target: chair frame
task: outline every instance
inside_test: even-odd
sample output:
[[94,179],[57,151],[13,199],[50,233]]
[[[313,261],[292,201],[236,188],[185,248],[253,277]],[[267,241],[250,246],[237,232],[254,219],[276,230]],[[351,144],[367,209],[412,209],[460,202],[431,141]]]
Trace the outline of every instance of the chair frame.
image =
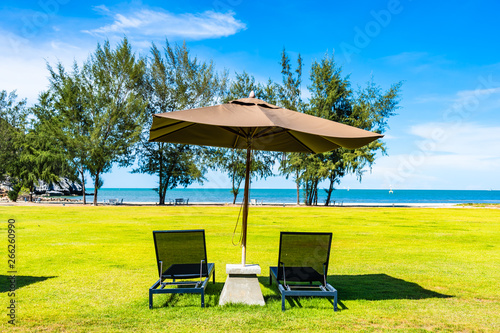
[[[308,232],[280,232],[280,244],[278,266],[270,266],[269,284],[272,285],[273,278],[278,285],[278,289],[281,295],[282,305],[282,311],[285,311],[285,297],[295,296],[324,297],[333,297],[334,300],[333,305],[334,311],[338,311],[337,302],[337,290],[328,283],[327,282],[327,275],[331,244],[332,233]],[[322,285],[312,285],[312,281],[308,281],[310,285],[300,284],[295,284],[291,285],[286,283],[285,267],[281,259],[282,236],[287,234],[302,235],[330,235],[330,241],[328,247],[328,254],[326,262],[323,265],[323,281],[320,281]],[[278,279],[279,274],[278,271],[281,266],[283,269],[283,284]]]
[[[156,239],[154,236],[155,244],[155,252],[159,267],[159,280],[154,283],[149,289],[149,308],[153,309],[153,295],[158,294],[175,294],[184,293],[201,294],[201,307],[205,307],[205,302],[204,298],[207,285],[211,274],[213,277],[213,283],[215,284],[215,263],[206,263],[207,267],[206,277],[202,272],[203,266],[206,260],[201,260],[200,265],[200,270],[199,281],[178,281],[174,278],[163,276],[161,272],[163,272],[162,261],[158,261],[158,250],[156,244]],[[205,234],[204,230],[164,230],[160,231],[153,231],[153,234],[158,233],[178,233],[199,232],[203,232],[203,237],[205,253],[205,259],[207,258],[206,251]],[[191,274],[184,275],[177,275],[177,279],[193,279],[198,277]],[[176,288],[165,288],[169,286],[178,287]],[[172,280],[172,282],[163,282],[166,280]]]

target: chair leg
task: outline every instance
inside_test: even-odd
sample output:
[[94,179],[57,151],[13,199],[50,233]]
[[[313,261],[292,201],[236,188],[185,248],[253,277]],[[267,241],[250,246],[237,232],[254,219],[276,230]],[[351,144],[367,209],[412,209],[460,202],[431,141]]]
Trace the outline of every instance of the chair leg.
[[201,307],[203,308],[205,307],[204,292],[205,291],[202,291],[201,296]]
[[214,268],[213,275],[213,284],[215,284],[215,270]]
[[149,308],[152,309],[153,305],[153,295],[150,289],[149,294]]
[[334,311],[338,311],[337,302],[337,296],[335,293],[334,300]]
[[285,309],[285,296],[286,295],[282,294],[282,310],[284,313]]

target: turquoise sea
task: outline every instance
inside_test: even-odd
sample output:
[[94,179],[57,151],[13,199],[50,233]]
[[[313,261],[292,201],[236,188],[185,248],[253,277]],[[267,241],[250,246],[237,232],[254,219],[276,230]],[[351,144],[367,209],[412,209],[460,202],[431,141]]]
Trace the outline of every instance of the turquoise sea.
[[[387,190],[338,189],[333,192],[332,200],[347,203],[376,203],[393,204],[416,203],[500,203],[500,191],[484,190],[395,190],[391,193]],[[176,189],[167,191],[167,201],[179,198],[189,199],[190,203],[200,202],[221,203],[232,203],[233,197],[229,189],[187,189]],[[121,199],[125,202],[158,202],[158,195],[154,190],[141,188],[101,188],[98,193],[98,202],[110,199]],[[296,189],[251,189],[250,198],[255,200],[259,203],[296,203]],[[326,196],[326,192],[320,189],[318,203],[324,203]],[[237,199],[238,204],[242,201],[243,191],[242,189]],[[88,201],[94,200],[92,196],[87,196]],[[303,193],[301,193],[301,202],[304,202]],[[87,189],[88,194],[94,189]],[[80,199],[83,197],[71,197]]]

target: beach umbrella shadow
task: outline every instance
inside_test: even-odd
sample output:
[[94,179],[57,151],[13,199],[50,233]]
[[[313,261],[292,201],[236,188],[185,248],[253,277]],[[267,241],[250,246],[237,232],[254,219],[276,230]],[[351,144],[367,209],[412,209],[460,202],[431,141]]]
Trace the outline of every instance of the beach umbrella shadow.
[[23,287],[30,285],[34,283],[41,282],[51,278],[55,278],[57,276],[15,276],[15,277],[7,275],[0,275],[0,293],[8,292],[14,289],[17,290]]
[[[455,296],[440,293],[426,289],[415,283],[392,277],[386,274],[366,274],[362,275],[329,275],[327,280],[338,292],[338,305],[343,311],[348,309],[343,301],[361,300],[376,301],[405,299],[416,300],[432,298],[450,298]],[[301,307],[300,298],[292,297],[288,301],[291,306]],[[271,300],[281,300],[280,294],[266,296],[266,301]],[[262,284],[268,283],[268,278],[258,278]],[[271,288],[273,287],[265,286]]]
[[327,280],[338,290],[339,296],[339,300],[343,301],[350,300],[363,300],[376,301],[385,300],[408,299],[416,300],[432,298],[450,298],[455,296],[443,294],[435,291],[425,289],[416,283],[407,281],[384,274],[366,274],[362,275],[330,275]]

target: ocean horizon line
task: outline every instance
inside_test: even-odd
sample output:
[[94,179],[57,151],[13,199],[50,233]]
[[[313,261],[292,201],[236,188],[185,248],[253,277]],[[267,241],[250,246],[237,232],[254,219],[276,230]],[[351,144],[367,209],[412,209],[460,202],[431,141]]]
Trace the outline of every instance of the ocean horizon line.
[[[496,189],[426,189],[404,188],[379,188],[375,189],[369,188],[337,188],[333,191],[343,190],[350,191],[355,191],[359,190],[364,191],[426,191],[500,191]],[[154,190],[157,188],[145,187],[103,187],[98,190]],[[169,190],[167,192],[174,190],[233,190],[230,188],[201,187],[191,188],[187,187],[187,188],[182,187]],[[250,188],[250,190],[292,190],[296,191],[296,188]],[[86,190],[94,190],[94,187],[86,187]],[[243,187],[238,190],[242,191]],[[324,191],[324,188],[319,189]],[[303,191],[302,187],[300,190]]]
[[[438,202],[447,203],[500,203],[500,190],[450,190],[394,189],[337,189],[333,191],[329,199],[325,190],[320,189],[317,194],[317,204],[323,204],[328,200],[337,204],[348,203],[434,203]],[[178,199],[191,202],[233,203],[234,197],[230,188],[182,188],[167,190],[165,202],[174,202]],[[113,199],[123,200],[125,202],[159,202],[159,195],[151,188],[101,188],[98,193],[98,201]],[[250,199],[255,203],[290,203],[297,202],[297,189],[263,189],[253,188],[250,192]],[[88,187],[85,191],[89,200],[93,195],[93,189]],[[305,192],[301,189],[299,196],[299,202],[305,202]],[[235,202],[240,202],[244,196],[241,188]],[[81,196],[72,198],[84,198]]]

